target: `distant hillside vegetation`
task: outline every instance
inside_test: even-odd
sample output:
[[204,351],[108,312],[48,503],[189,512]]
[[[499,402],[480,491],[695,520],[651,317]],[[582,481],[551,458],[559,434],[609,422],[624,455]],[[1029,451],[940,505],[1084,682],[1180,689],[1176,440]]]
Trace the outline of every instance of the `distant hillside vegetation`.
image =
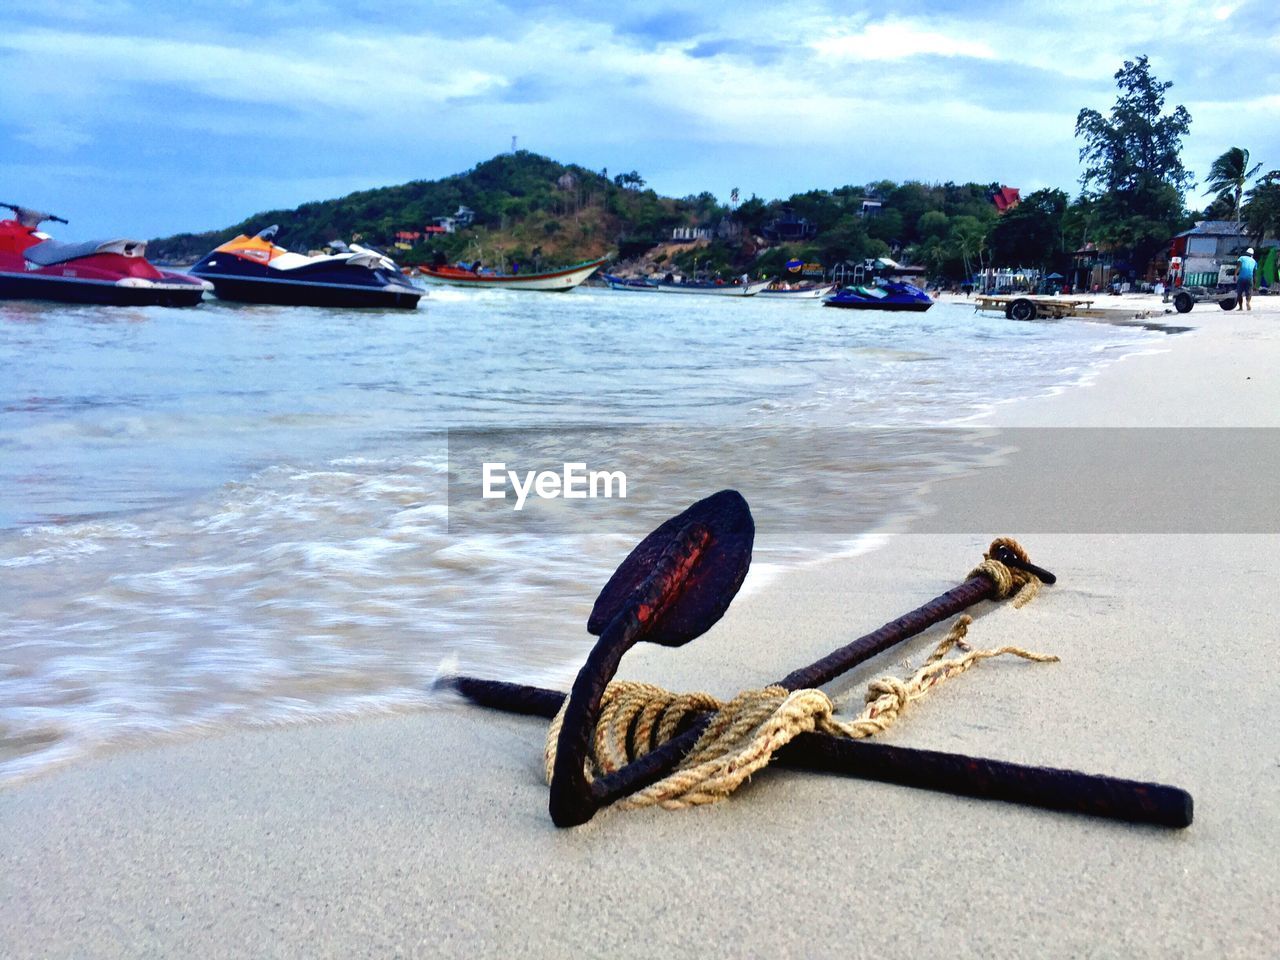
[[[426,262],[438,250],[451,260],[478,258],[490,263],[515,260],[528,264],[562,265],[622,250],[623,256],[645,250],[670,237],[672,227],[699,222],[722,213],[711,193],[679,200],[657,196],[634,171],[613,178],[525,151],[493,157],[467,172],[434,181],[419,181],[353,193],[341,198],[304,204],[295,209],[263,211],[223,230],[194,234],[186,233],[150,241],[150,256],[164,261],[191,262],[239,233],[251,234],[275,222],[281,226],[278,243],[298,252],[315,249],[334,239],[353,240],[392,251],[402,263]],[[475,212],[474,224],[453,234],[433,235],[413,243],[409,251],[393,249],[399,232],[419,232],[437,217],[451,216],[462,205]]]
[[[1050,261],[1049,240],[1061,257],[1064,237],[1058,191],[1037,191],[1016,211],[999,216],[990,198],[999,184],[930,184],[884,181],[797,193],[784,200],[764,200],[752,194],[730,210],[708,192],[677,199],[657,195],[634,170],[611,176],[524,151],[496,156],[462,174],[353,193],[337,199],[303,204],[296,209],[265,211],[223,230],[151,240],[150,253],[155,259],[190,263],[238,233],[252,234],[273,223],[280,224],[279,244],[302,253],[334,240],[357,241],[383,249],[405,264],[424,263],[440,253],[451,261],[479,259],[494,267],[552,268],[608,254],[616,255],[620,272],[649,274],[673,272],[697,276],[784,275],[797,261],[829,267],[840,262],[885,255],[925,265],[932,274],[967,277],[996,253],[1013,263]],[[462,205],[475,212],[472,224],[449,234],[430,234],[406,241],[397,235],[419,233],[440,217],[451,217]]]

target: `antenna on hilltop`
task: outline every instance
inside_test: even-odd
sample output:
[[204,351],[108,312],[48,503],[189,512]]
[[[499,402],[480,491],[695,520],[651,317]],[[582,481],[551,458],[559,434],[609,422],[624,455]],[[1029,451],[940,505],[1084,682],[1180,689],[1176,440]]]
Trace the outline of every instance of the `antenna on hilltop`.
[[517,141],[518,139],[516,135],[513,135],[511,139],[511,153],[514,154],[517,152]]

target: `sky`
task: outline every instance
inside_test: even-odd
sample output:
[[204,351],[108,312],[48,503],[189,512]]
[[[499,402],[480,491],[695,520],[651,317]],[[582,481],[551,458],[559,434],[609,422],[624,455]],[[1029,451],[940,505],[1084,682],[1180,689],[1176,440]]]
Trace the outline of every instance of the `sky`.
[[[1116,97],[1114,74],[1124,60],[1147,53],[1157,78],[1174,82],[1168,103],[1186,105],[1193,119],[1183,161],[1200,178],[1229,146],[1245,146],[1266,170],[1280,168],[1280,18],[1264,2],[951,2],[876,4],[739,0],[733,6],[576,0],[338,3],[305,1],[5,0],[0,13],[0,199],[51,211],[72,221],[57,234],[65,240],[124,235],[144,238],[224,227],[255,213],[378,186],[456,174],[517,145],[557,160],[616,173],[636,169],[658,193],[778,198],[805,190],[891,180],[1002,182],[1028,191],[1051,185],[1076,193],[1080,168],[1073,123],[1081,107],[1107,111]],[[1192,208],[1205,204],[1199,187],[1188,197]]]

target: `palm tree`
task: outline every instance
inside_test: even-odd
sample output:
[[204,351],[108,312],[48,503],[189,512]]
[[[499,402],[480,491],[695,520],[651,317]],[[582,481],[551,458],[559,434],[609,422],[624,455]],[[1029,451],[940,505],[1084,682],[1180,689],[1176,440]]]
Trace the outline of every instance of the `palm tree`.
[[962,259],[967,281],[973,274],[975,259],[977,268],[980,272],[984,266],[983,254],[986,250],[987,238],[987,227],[975,217],[964,215],[952,219],[950,237]]
[[931,236],[915,247],[913,259],[918,259],[924,263],[930,272],[930,276],[936,277],[941,274],[945,263],[953,255],[950,247],[940,236]]
[[1205,194],[1213,194],[1216,202],[1230,203],[1234,212],[1236,223],[1240,223],[1241,213],[1241,201],[1245,185],[1257,172],[1262,164],[1258,163],[1249,168],[1250,152],[1246,149],[1233,146],[1216,159],[1211,166],[1208,178],[1204,184],[1208,189]]
[[1242,214],[1248,225],[1250,235],[1255,239],[1255,245],[1260,245],[1264,235],[1280,233],[1280,168],[1269,172],[1256,180],[1243,205]]

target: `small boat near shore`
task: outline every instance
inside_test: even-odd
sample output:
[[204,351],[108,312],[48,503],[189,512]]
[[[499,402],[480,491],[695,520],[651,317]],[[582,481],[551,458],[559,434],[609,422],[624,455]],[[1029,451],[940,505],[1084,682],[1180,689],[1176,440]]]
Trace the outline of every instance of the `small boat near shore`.
[[38,228],[43,221],[68,222],[60,217],[11,204],[0,204],[13,211],[13,218],[0,220],[0,299],[25,299],[114,306],[193,306],[200,302],[209,286],[203,281],[185,274],[159,269],[145,258],[146,241],[123,239],[99,240],[69,244],[52,239]]
[[848,287],[823,300],[823,306],[848,309],[920,312],[926,311],[935,303],[925,291],[911,284],[897,281],[881,280],[872,285]]
[[624,277],[608,274],[602,274],[602,278],[611,290],[650,290],[656,286],[657,281],[648,278],[636,277]]
[[441,265],[437,266],[421,265],[416,269],[422,278],[433,283],[480,289],[528,290],[550,292],[566,292],[578,286],[608,260],[604,258],[586,261],[554,271],[535,273],[487,273],[455,266]]
[[301,306],[393,308],[415,309],[424,292],[402,276],[396,263],[375,249],[335,242],[330,245],[334,253],[309,256],[288,251],[273,242],[279,228],[275,224],[252,237],[241,235],[215,249],[191,268],[191,274],[210,282],[218,299],[252,303]]
[[742,297],[757,295],[768,286],[771,280],[764,280],[747,283],[681,282],[661,280],[623,278],[608,275],[604,276],[611,289],[629,291]]
[[791,300],[799,301],[804,300],[819,300],[831,294],[835,288],[834,282],[827,284],[797,288],[769,287],[761,291],[758,295],[768,299]]

